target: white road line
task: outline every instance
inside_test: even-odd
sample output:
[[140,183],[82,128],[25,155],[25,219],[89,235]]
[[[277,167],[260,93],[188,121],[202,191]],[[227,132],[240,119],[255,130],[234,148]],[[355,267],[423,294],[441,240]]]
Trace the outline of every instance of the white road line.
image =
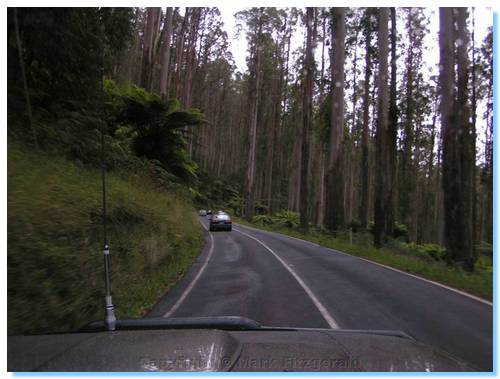
[[[333,252],[342,254],[350,257],[359,259],[367,262],[399,273],[440,287],[447,289],[451,291],[462,295],[469,298],[488,305],[493,306],[493,303],[481,298],[463,291],[457,289],[426,278],[403,271],[380,263],[364,258],[326,247],[319,245],[315,244],[317,246],[322,247]],[[314,243],[294,237],[283,234],[268,231],[250,227],[244,226],[245,227],[257,230],[261,232],[266,232],[272,234],[277,234],[280,236],[286,237],[298,240],[304,242],[309,242],[313,245]]]
[[493,303],[481,298],[446,285],[415,275],[409,273],[386,265],[360,257],[356,256],[337,250],[329,248],[325,248],[332,251],[338,253],[359,259],[375,265],[380,266],[385,268],[411,277],[449,290],[464,296],[491,306],[493,306]]
[[297,273],[290,267],[286,263],[285,261],[268,246],[263,242],[256,238],[250,235],[239,230],[233,228],[233,230],[250,238],[261,244],[263,246],[274,255],[274,256],[290,273],[296,280],[310,298],[332,330],[340,328],[336,322],[330,314],[325,307],[314,294],[311,289],[307,286]]
[[[318,244],[310,241],[305,240],[291,236],[282,234],[279,234],[298,241],[304,243],[311,245],[315,247],[320,247],[322,246]],[[265,230],[252,227],[245,225],[234,223],[233,224],[233,225],[237,225],[240,227],[246,228],[261,232],[267,232],[272,234],[274,232],[272,232]]]
[[177,301],[170,309],[170,310],[163,315],[163,317],[167,318],[171,316],[178,308],[188,295],[204,271],[213,253],[214,247],[214,240],[212,234],[200,220],[198,220],[202,225],[205,230],[209,233],[211,244],[210,250],[204,263],[195,277],[184,291],[181,296]]

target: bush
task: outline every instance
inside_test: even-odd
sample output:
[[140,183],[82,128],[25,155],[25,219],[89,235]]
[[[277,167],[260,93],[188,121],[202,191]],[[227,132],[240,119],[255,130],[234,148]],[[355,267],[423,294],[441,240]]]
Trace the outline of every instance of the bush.
[[432,259],[436,261],[444,261],[445,257],[446,249],[439,245],[430,243],[426,244],[419,245],[413,242],[408,243],[403,243],[403,247],[411,253],[417,255],[417,256],[426,260]]
[[254,208],[257,215],[263,215],[267,213],[268,213],[269,209],[267,205],[266,205],[260,200],[255,202]]
[[242,212],[243,200],[238,194],[234,194],[230,199],[228,203],[228,208],[232,210],[233,214],[237,216],[241,216]]
[[288,210],[284,210],[279,212],[273,217],[275,223],[279,226],[281,226],[291,228],[296,228],[299,224],[300,219],[299,214],[299,213]]
[[397,239],[398,238],[400,238],[406,241],[410,240],[409,239],[409,234],[407,226],[404,224],[400,224],[402,223],[395,222],[394,228],[393,231],[393,237]]
[[261,215],[257,215],[252,218],[252,222],[257,224],[268,225],[273,224],[274,222],[272,217],[268,215],[263,214]]

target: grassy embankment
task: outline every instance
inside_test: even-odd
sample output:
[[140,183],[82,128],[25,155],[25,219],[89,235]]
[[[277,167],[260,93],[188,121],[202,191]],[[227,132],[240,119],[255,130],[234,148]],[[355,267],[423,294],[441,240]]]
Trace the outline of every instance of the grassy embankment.
[[248,222],[240,218],[235,218],[236,222],[264,230],[269,230],[316,243],[322,246],[338,250],[401,270],[465,291],[491,301],[493,288],[492,257],[480,255],[474,272],[470,273],[458,267],[449,267],[444,262],[422,254],[395,241],[390,246],[380,249],[375,249],[372,244],[372,236],[368,233],[358,233],[353,236],[353,244],[347,239],[334,236],[314,229],[306,234],[294,228],[282,227],[274,225],[266,225]]
[[[103,273],[100,172],[62,159],[28,151],[9,141],[8,152],[8,333],[42,331],[73,330],[92,320],[103,319]],[[199,253],[203,244],[202,233],[190,202],[174,194],[156,190],[139,176],[131,175],[125,178],[110,173],[108,180],[109,241],[112,257],[112,280],[113,298],[117,318],[141,317],[155,302],[187,269]]]

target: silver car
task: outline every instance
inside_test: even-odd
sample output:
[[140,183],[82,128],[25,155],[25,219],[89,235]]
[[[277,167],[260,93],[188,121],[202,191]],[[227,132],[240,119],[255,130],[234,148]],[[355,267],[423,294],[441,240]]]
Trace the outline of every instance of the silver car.
[[232,229],[232,222],[230,217],[227,213],[221,212],[219,212],[211,216],[210,223],[209,231],[224,230],[231,231]]

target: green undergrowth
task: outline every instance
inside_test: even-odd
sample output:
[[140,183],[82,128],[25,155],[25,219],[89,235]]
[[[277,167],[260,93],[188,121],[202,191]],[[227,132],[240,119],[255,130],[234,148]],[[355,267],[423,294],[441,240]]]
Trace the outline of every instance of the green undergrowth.
[[[101,191],[100,172],[44,153],[31,151],[9,141],[8,150],[8,334],[47,331],[74,330],[90,321],[103,318],[103,277]],[[199,253],[203,244],[202,234],[190,201],[170,192],[162,191],[137,174],[107,175],[108,201],[108,232],[112,263],[112,286],[115,309],[117,318],[141,317],[189,267]]]
[[373,248],[372,239],[370,233],[352,233],[352,244],[349,233],[342,233],[337,237],[327,232],[313,229],[306,234],[294,227],[285,227],[261,222],[257,223],[250,223],[240,218],[234,220],[241,224],[264,230],[276,232],[315,243],[319,245],[337,250],[376,262],[413,274],[456,288],[491,301],[493,294],[492,256],[481,255],[476,263],[475,272],[468,272],[457,266],[449,266],[438,259],[442,251],[431,244],[425,245],[406,244],[393,239],[386,247],[379,249]]

